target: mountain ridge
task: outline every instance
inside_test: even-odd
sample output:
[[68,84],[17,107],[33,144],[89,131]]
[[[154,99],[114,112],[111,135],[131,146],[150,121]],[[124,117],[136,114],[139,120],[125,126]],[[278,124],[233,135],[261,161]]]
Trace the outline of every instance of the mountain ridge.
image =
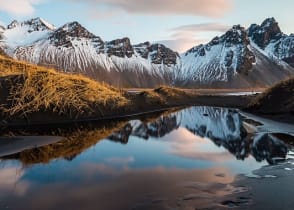
[[268,18],[261,25],[253,24],[247,29],[239,25],[235,25],[220,37],[216,37],[206,44],[202,44],[194,47],[181,55],[177,52],[159,43],[144,42],[139,44],[132,44],[128,37],[107,41],[89,31],[76,21],[65,24],[58,28],[41,18],[36,18],[22,22],[13,21],[7,27],[0,31],[0,46],[7,54],[16,59],[51,67],[67,72],[81,73],[97,80],[106,82],[119,87],[153,87],[159,85],[173,85],[183,87],[227,87],[232,88],[255,87],[263,87],[271,85],[294,74],[294,35],[287,35],[282,32],[274,18]]

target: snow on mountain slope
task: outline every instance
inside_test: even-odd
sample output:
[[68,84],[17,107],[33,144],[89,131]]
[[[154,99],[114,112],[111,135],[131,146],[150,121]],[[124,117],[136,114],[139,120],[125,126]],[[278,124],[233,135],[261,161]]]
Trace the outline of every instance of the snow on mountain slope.
[[261,25],[253,24],[249,27],[248,32],[251,39],[258,47],[266,52],[268,56],[274,59],[278,59],[284,61],[293,67],[294,67],[294,34],[287,35],[282,32],[279,26],[277,21],[273,18],[269,18],[264,21]]
[[183,75],[188,77],[193,78],[194,81],[198,81],[202,83],[211,83],[216,81],[227,82],[232,79],[235,74],[243,72],[245,70],[243,65],[247,65],[250,69],[255,61],[254,55],[247,46],[249,42],[245,29],[239,26],[235,26],[231,29],[223,36],[214,38],[211,42],[206,45],[201,45],[193,48],[188,51],[182,56],[183,64]]
[[223,35],[220,37],[215,37],[212,41],[205,45],[199,45],[189,50],[181,56],[182,60],[182,66],[181,73],[177,79],[177,84],[181,86],[202,86],[227,87],[240,87],[244,88],[258,86],[268,86],[282,79],[284,79],[294,74],[294,69],[284,62],[282,60],[270,57],[267,52],[262,49],[249,38],[247,30],[239,25],[234,26]]
[[3,40],[1,42],[2,47],[6,48],[9,52],[7,53],[12,54],[15,49],[20,46],[26,46],[31,44],[39,40],[48,38],[49,34],[54,30],[54,27],[45,22],[43,22],[43,20],[39,18],[36,18],[31,20],[20,23],[16,21],[14,21],[6,27],[8,28],[4,30],[4,31],[2,35]]
[[178,65],[179,55],[171,50],[162,45],[148,45],[146,49],[148,56],[144,57],[138,52],[134,48],[128,38],[118,39],[109,42],[105,42],[98,36],[94,35],[77,22],[68,23],[55,30],[53,26],[42,19],[39,18],[21,23],[14,21],[7,28],[4,33],[5,38],[2,41],[2,45],[10,55],[20,60],[24,60],[33,63],[53,67],[68,72],[76,72],[85,74],[98,80],[103,81],[119,86],[149,86],[147,81],[141,82],[144,78],[152,80],[149,85],[163,84],[167,84],[171,82],[173,69]]
[[265,51],[270,55],[268,56],[274,57],[280,59],[284,61],[293,67],[294,67],[294,34],[292,34],[288,36],[286,35],[282,37],[278,40],[276,42],[272,42],[267,45],[265,49]]

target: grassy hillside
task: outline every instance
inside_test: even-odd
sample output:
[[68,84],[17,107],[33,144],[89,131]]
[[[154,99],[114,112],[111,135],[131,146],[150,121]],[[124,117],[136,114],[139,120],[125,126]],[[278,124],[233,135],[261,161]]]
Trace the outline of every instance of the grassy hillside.
[[281,82],[266,90],[264,93],[253,99],[247,109],[250,111],[262,113],[267,114],[290,113],[294,113],[294,78],[292,78]]
[[46,121],[57,122],[94,118],[112,117],[148,111],[182,105],[186,105],[190,103],[195,93],[188,93],[179,89],[168,87],[161,87],[143,92],[139,94],[132,94],[103,83],[97,82],[84,76],[75,74],[63,73],[50,69],[14,60],[10,58],[0,55],[0,115],[7,121],[14,121],[22,119],[21,123],[25,123],[24,118],[28,121],[37,123]]
[[100,112],[106,111],[105,108],[110,109],[117,109],[126,106],[129,102],[120,90],[114,88],[108,85],[99,83],[83,76],[71,74],[61,73],[54,70],[25,63],[16,61],[2,56],[0,56],[1,97],[2,106],[1,107],[2,111],[12,116],[17,115],[26,115],[30,113],[47,110],[60,114],[69,112],[85,113],[83,112],[92,113],[98,111],[93,108],[101,108]]

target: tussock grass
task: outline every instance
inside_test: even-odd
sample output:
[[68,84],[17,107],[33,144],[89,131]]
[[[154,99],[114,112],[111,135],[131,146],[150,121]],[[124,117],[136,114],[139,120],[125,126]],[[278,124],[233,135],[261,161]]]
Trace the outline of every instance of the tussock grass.
[[181,104],[188,100],[192,97],[198,95],[194,93],[188,93],[185,91],[181,89],[172,87],[164,86],[160,86],[160,87],[150,90],[143,91],[143,92],[139,94],[144,97],[145,101],[145,103],[150,104],[162,105]]
[[195,93],[189,93],[189,94],[183,90],[179,88],[172,87],[166,86],[161,86],[157,88],[156,88],[153,90],[154,92],[159,94],[164,97],[168,97],[172,98],[177,99],[184,97],[189,97],[193,95]]
[[140,94],[144,100],[145,103],[149,105],[164,105],[166,103],[163,97],[159,94],[155,92],[153,91],[155,90],[146,90],[148,91],[144,91],[141,93]]
[[272,113],[293,112],[294,114],[294,78],[290,78],[290,79],[285,80],[269,88],[264,92],[260,95],[254,98],[249,105],[247,109],[264,113]]
[[0,77],[6,77],[10,80],[9,95],[8,99],[12,104],[8,107],[2,109],[11,115],[24,115],[42,110],[50,110],[59,113],[64,113],[70,110],[81,114],[85,112],[97,112],[93,108],[101,108],[100,113],[106,107],[111,110],[112,109],[119,108],[127,105],[129,102],[123,95],[121,91],[108,85],[97,82],[81,75],[61,73],[54,70],[43,67],[27,64],[23,62],[19,62],[0,56]]

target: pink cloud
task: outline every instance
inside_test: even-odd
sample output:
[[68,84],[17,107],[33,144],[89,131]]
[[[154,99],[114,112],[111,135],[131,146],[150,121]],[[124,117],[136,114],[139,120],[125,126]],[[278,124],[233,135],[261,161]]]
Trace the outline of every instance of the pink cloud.
[[183,38],[178,38],[174,39],[164,40],[157,41],[157,43],[160,43],[165,45],[173,50],[177,51],[178,52],[182,53],[186,51],[192,47],[199,44],[206,42],[208,40],[199,39],[191,37],[185,37]]
[[163,15],[189,15],[198,16],[215,17],[219,17],[223,16],[226,12],[230,11],[232,7],[232,0],[180,0],[182,1],[176,0],[82,0],[71,0],[69,1],[89,2],[97,6],[103,6],[114,9],[122,10],[128,13],[137,14]]
[[169,29],[168,31],[171,32],[168,39],[159,41],[158,42],[166,45],[172,49],[182,53],[191,48],[200,44],[201,44],[205,43],[209,41],[211,37],[207,35],[207,33],[214,32],[224,32],[230,28],[229,26],[220,23],[216,23],[212,22],[213,23],[206,23],[196,24],[184,25]]

